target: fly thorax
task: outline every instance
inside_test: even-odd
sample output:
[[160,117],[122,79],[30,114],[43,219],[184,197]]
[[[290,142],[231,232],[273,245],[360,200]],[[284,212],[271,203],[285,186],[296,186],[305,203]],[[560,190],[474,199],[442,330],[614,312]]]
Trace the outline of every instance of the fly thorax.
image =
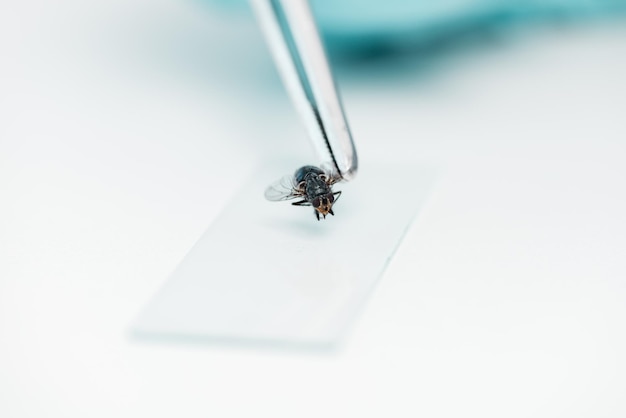
[[309,199],[312,199],[318,196],[327,194],[329,192],[329,188],[327,184],[321,179],[317,176],[312,176],[307,179],[305,189],[306,194]]

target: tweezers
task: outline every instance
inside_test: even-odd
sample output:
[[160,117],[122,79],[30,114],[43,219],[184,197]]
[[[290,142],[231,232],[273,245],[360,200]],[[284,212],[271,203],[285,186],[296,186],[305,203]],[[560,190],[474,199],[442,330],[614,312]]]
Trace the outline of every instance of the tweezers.
[[307,0],[251,0],[280,74],[291,99],[302,119],[321,162],[332,164],[344,180],[352,180],[357,172],[358,164],[357,153],[321,40]]

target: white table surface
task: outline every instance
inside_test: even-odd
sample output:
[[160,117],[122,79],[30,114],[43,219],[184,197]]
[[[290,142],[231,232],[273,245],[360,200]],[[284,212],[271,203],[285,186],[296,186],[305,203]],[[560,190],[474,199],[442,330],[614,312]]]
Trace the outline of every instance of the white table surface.
[[[227,19],[198,2],[134,0],[7,2],[0,5],[0,417],[109,417],[114,416],[247,417],[414,416],[435,417],[613,417],[626,415],[626,163],[626,21],[514,31],[433,54],[343,65],[338,71],[344,101],[362,159],[441,165],[444,170],[426,205],[410,229],[342,350],[325,354],[238,345],[140,342],[128,336],[131,322],[210,223],[260,165],[274,157],[306,162],[309,154],[303,130],[287,100],[257,29],[247,18]],[[393,216],[394,197],[387,195],[380,216]]]

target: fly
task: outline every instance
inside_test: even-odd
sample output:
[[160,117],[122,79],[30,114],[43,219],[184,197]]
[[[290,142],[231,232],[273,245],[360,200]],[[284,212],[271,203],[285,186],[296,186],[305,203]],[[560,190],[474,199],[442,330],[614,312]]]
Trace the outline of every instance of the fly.
[[332,192],[332,186],[343,179],[334,170],[308,165],[299,168],[294,174],[285,176],[268,187],[265,192],[265,198],[270,201],[281,201],[295,199],[302,199],[292,203],[292,205],[301,206],[313,206],[316,218],[320,221],[320,214],[324,218],[329,214],[335,216],[332,207],[341,194],[341,191]]

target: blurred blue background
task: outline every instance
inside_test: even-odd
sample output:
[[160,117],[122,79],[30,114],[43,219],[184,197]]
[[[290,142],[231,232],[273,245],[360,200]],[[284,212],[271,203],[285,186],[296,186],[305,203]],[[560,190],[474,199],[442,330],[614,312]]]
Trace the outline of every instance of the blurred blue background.
[[[623,13],[626,9],[626,1],[622,0],[446,0],[439,1],[399,0],[374,1],[351,0],[311,0],[310,5],[314,12],[318,24],[330,48],[340,48],[344,50],[365,51],[387,47],[438,42],[474,31],[515,24],[543,21],[569,21],[582,19],[604,17]],[[204,0],[213,5],[235,9],[248,7],[244,0]]]

